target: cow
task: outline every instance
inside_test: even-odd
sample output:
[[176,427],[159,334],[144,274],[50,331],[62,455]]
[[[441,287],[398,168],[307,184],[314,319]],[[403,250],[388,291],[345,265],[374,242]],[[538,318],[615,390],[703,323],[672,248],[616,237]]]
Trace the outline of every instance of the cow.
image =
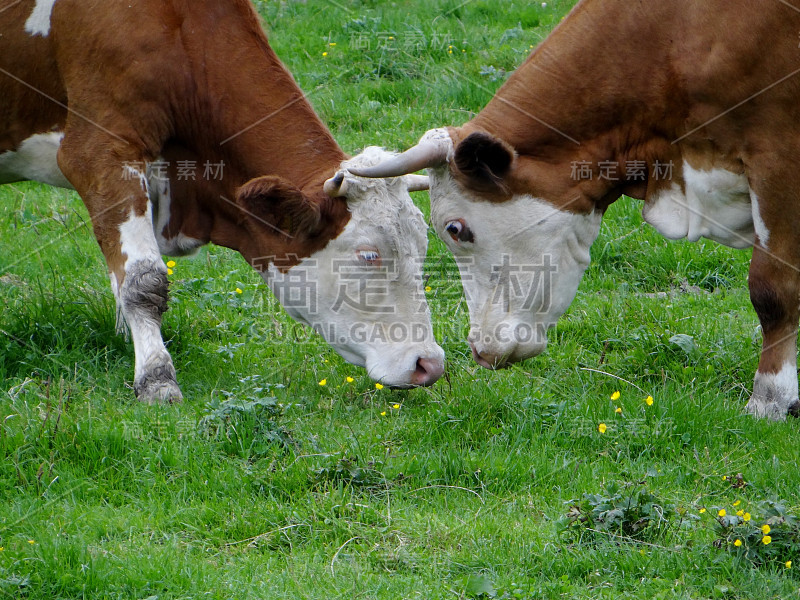
[[710,239],[735,248],[752,248],[749,276],[750,297],[763,331],[762,350],[747,411],[756,416],[781,420],[798,408],[796,344],[800,311],[800,246],[796,229],[800,219],[800,172],[794,164],[800,150],[800,7],[789,2],[618,0],[582,0],[509,78],[482,111],[464,125],[429,130],[414,148],[373,168],[352,170],[357,176],[396,177],[428,167],[431,178],[431,218],[434,229],[457,258],[469,307],[473,358],[484,367],[496,368],[542,353],[547,343],[546,333],[573,300],[607,207],[624,194],[643,201],[643,219],[669,239]]
[[407,192],[427,186],[425,178],[411,177],[389,182],[353,177],[350,168],[371,166],[389,157],[384,151],[374,147],[348,159],[270,47],[254,9],[247,0],[128,0],[21,0],[0,9],[0,183],[33,180],[76,190],[87,208],[97,241],[106,261],[119,314],[129,330],[135,349],[134,392],[145,402],[175,402],[183,399],[172,362],[159,330],[168,299],[167,269],[161,255],[187,256],[209,241],[238,251],[260,273],[295,319],[313,326],[349,362],[365,367],[373,380],[398,388],[431,385],[444,373],[444,353],[435,341],[421,279],[421,263],[427,250],[426,223]]

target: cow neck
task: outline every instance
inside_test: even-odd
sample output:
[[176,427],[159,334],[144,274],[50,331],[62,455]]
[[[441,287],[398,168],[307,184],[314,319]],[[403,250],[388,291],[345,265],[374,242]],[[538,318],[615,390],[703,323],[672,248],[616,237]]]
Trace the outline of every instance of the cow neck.
[[[224,176],[211,187],[206,202],[214,215],[212,221],[197,227],[200,237],[239,251],[255,266],[255,261],[266,256],[303,258],[321,249],[342,231],[350,217],[344,198],[331,199],[323,191],[324,180],[333,176],[347,157],[314,111],[297,84],[270,47],[253,9],[246,0],[234,0],[226,3],[208,2],[208,9],[194,8],[187,13],[182,32],[214,30],[214,35],[195,37],[190,33],[182,33],[182,41],[192,73],[186,80],[194,87],[178,97],[195,99],[192,107],[176,106],[176,140],[192,140],[192,151],[202,164],[224,162]],[[322,221],[312,236],[298,234],[291,237],[279,235],[256,237],[242,236],[240,211],[234,205],[237,189],[248,181],[261,176],[278,176],[301,190],[307,199],[319,205]],[[192,19],[213,20],[211,24],[192,23]],[[219,203],[219,195],[230,201]]]
[[[244,0],[212,4],[214,35],[195,40],[187,33],[184,41],[194,73],[193,81],[202,82],[185,97],[195,98],[199,114],[189,115],[181,125],[188,132],[187,139],[202,140],[203,148],[198,148],[198,154],[224,159],[233,184],[238,186],[253,178],[265,175],[279,176],[305,191],[321,188],[323,181],[333,175],[346,156],[314,111],[296,82],[270,47],[252,7]],[[209,19],[202,9],[193,9],[187,19]],[[182,118],[180,106],[176,111],[178,121]],[[193,29],[184,25],[184,31]],[[191,47],[194,41],[199,48]]]
[[[473,130],[485,130],[509,143],[523,159],[524,171],[521,175],[528,193],[554,199],[556,204],[573,202],[577,196],[602,209],[623,193],[642,198],[647,184],[624,184],[597,180],[597,164],[604,161],[618,164],[620,176],[628,161],[669,159],[678,150],[669,144],[678,128],[677,118],[684,114],[680,89],[670,68],[668,51],[670,3],[631,3],[624,0],[598,1],[584,0],[574,10],[512,75],[483,110],[465,126],[463,136]],[[573,164],[588,161],[596,171],[592,181],[575,181],[572,175]],[[558,176],[553,176],[553,164],[559,167]],[[675,115],[671,122],[665,115]]]

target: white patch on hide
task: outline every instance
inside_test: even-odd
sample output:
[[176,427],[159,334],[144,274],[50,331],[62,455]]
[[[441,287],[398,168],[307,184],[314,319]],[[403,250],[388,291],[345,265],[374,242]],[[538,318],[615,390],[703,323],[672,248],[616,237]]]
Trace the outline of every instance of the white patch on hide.
[[52,10],[56,0],[37,0],[34,9],[25,24],[25,31],[33,36],[40,35],[44,37],[48,36],[50,31]]
[[57,160],[57,153],[64,136],[62,132],[51,132],[34,135],[23,141],[15,151],[11,151],[0,154],[0,184],[27,180],[36,181],[63,188],[74,189],[58,167]]
[[129,218],[119,226],[121,252],[126,255],[125,268],[128,272],[129,265],[141,261],[152,261],[163,264],[159,250],[155,239],[151,214],[151,205],[148,200],[145,216],[136,216],[132,208]]
[[768,244],[770,237],[770,233],[760,213],[759,202],[755,193],[751,191],[750,193],[752,205],[752,216],[755,232],[756,235],[760,244],[763,248],[768,250]]
[[668,239],[686,239],[696,241],[703,237],[734,248],[744,248],[752,246],[755,235],[749,185],[745,175],[718,168],[707,171],[694,170],[688,163],[684,163],[683,171],[684,181],[683,189],[676,183],[646,201],[642,211],[643,218]]

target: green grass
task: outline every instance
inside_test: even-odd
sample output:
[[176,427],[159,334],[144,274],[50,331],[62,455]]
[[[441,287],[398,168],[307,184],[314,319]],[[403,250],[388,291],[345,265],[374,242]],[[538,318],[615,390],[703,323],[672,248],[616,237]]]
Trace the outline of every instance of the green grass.
[[[435,328],[448,357],[447,375],[431,389],[405,391],[376,390],[363,372],[347,365],[317,337],[293,324],[238,254],[212,246],[193,259],[177,259],[164,333],[187,401],[175,407],[149,407],[132,399],[133,348],[114,333],[114,306],[102,259],[77,196],[31,183],[0,187],[0,380],[0,597],[40,599],[457,598],[797,598],[800,554],[795,537],[775,538],[770,554],[755,544],[756,562],[733,550],[717,526],[717,510],[748,510],[760,525],[763,499],[782,499],[790,517],[800,513],[800,434],[795,423],[763,423],[742,415],[759,354],[760,337],[745,285],[749,253],[715,245],[668,242],[641,223],[639,203],[624,198],[609,210],[578,297],[558,326],[544,355],[502,372],[491,373],[472,364],[464,339],[468,324],[454,265],[432,234],[427,270]],[[484,105],[501,82],[568,10],[572,2],[541,3],[438,0],[258,3],[274,46],[347,152],[372,144],[405,149],[430,127],[464,122]],[[616,490],[644,511],[644,491],[665,507],[665,521],[605,528],[586,518],[593,505],[587,494],[610,500]],[[677,334],[692,336],[696,348],[688,353],[670,341]],[[414,196],[427,212],[427,195]]]

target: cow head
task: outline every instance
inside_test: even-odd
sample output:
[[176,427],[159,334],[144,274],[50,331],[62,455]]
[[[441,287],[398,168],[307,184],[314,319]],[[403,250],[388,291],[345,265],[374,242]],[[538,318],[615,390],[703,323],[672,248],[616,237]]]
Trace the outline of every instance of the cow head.
[[348,169],[373,165],[393,156],[379,148],[367,148],[362,154],[342,163],[340,170],[324,184],[323,199],[312,200],[293,185],[278,177],[264,177],[248,182],[238,192],[237,201],[243,209],[245,225],[260,249],[246,253],[289,314],[298,321],[311,326],[348,362],[365,367],[372,379],[395,388],[433,384],[444,372],[444,352],[435,341],[422,283],[422,266],[427,248],[426,223],[407,192],[427,188],[427,177],[411,176],[388,179],[366,179],[352,176]]
[[367,177],[394,177],[428,167],[430,177],[431,216],[434,229],[454,255],[460,271],[471,320],[470,343],[475,361],[487,368],[497,368],[541,353],[546,347],[548,330],[566,310],[573,299],[590,258],[589,249],[599,231],[601,213],[592,209],[580,211],[580,206],[565,206],[530,193],[531,168],[507,143],[484,132],[475,132],[463,137],[457,129],[434,129],[425,134],[418,145],[404,153],[373,168],[352,170],[355,174]]

